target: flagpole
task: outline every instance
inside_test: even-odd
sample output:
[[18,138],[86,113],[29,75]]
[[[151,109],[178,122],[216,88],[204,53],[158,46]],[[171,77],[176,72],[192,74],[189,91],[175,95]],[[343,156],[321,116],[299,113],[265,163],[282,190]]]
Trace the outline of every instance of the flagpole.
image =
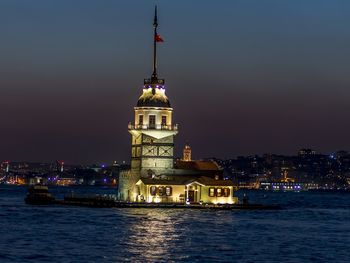
[[156,80],[157,78],[157,53],[156,46],[157,28],[158,24],[157,19],[157,6],[155,6],[155,13],[153,27],[154,25],[154,38],[153,36],[154,43],[154,49],[153,66],[153,70],[152,79]]

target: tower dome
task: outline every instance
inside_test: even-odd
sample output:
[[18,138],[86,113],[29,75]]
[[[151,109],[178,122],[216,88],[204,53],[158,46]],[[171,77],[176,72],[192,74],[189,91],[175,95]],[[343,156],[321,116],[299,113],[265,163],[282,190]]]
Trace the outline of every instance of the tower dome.
[[164,86],[160,85],[155,85],[154,84],[147,86],[146,84],[144,87],[142,95],[139,98],[137,103],[137,107],[156,107],[167,108],[171,108],[170,102],[167,96],[166,97]]

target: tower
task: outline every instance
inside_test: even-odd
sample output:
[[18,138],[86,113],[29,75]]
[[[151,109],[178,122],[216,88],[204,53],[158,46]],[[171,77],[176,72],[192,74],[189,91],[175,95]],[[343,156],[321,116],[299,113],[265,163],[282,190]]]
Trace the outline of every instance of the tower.
[[165,79],[158,79],[157,68],[157,42],[164,42],[157,32],[158,23],[157,12],[157,7],[155,7],[155,12],[153,26],[154,26],[153,47],[153,72],[150,79],[144,79],[144,83],[142,93],[137,102],[137,104],[134,108],[134,121],[128,125],[128,130],[131,135],[131,170],[120,175],[119,188],[120,198],[136,202],[139,191],[135,185],[141,177],[147,177],[152,178],[173,172],[174,158],[174,136],[178,133],[177,125],[173,124],[172,117],[173,110],[171,107],[170,102],[165,93]]
[[191,161],[191,148],[187,142],[183,150],[183,161]]

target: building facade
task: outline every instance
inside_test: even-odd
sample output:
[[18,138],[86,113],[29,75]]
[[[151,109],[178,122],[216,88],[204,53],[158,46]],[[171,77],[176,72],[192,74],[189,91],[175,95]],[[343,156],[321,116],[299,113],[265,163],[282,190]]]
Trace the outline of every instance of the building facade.
[[197,177],[183,176],[171,176],[164,180],[141,178],[137,183],[138,188],[139,186],[140,192],[141,200],[150,203],[201,203],[226,204],[233,204],[238,203],[238,198],[233,196],[234,187],[230,181],[218,180],[204,176]]

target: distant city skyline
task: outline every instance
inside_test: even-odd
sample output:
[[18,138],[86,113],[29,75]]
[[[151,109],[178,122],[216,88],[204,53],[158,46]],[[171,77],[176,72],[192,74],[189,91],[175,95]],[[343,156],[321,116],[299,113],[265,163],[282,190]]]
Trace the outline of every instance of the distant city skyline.
[[2,35],[0,53],[0,84],[2,92],[0,105],[1,139],[0,160],[23,161],[43,161],[64,160],[68,163],[110,163],[114,160],[130,162],[131,154],[127,123],[133,120],[133,109],[142,91],[143,79],[152,76],[152,14],[155,3],[159,7],[159,32],[165,42],[159,46],[158,74],[166,80],[166,90],[174,110],[174,122],[179,124],[179,133],[176,139],[176,155],[180,156],[186,141],[191,145],[194,158],[216,157],[229,158],[240,155],[271,153],[294,154],[301,148],[310,148],[323,153],[350,149],[349,133],[350,97],[348,72],[350,57],[350,2],[346,1],[210,1],[193,2],[183,1],[83,1],[31,2],[14,0],[0,2],[0,31]]

